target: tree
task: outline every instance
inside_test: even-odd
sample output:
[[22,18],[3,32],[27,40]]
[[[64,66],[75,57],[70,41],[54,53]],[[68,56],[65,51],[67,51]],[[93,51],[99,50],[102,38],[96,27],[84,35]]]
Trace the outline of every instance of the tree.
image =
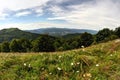
[[96,42],[100,42],[103,41],[112,35],[113,32],[107,28],[103,28],[105,29],[99,31],[96,35]]
[[19,39],[17,42],[19,46],[19,51],[22,52],[29,52],[32,46],[30,41],[26,39]]
[[1,45],[1,52],[10,52],[9,46],[9,42],[3,42]]
[[80,39],[81,38],[80,42],[82,42],[78,44],[81,44],[83,46],[87,47],[87,46],[91,45],[94,41],[93,35],[89,33],[86,32],[82,34],[81,35]]
[[47,35],[44,35],[40,37],[32,42],[33,47],[32,50],[32,51],[39,52],[50,52],[55,51],[54,42],[55,38]]
[[117,35],[119,38],[120,36],[120,27],[116,28],[114,32],[116,36]]
[[16,41],[15,39],[11,41],[9,47],[11,52],[20,52],[19,43],[18,45],[17,39]]
[[77,41],[73,41],[70,45],[71,49],[79,48],[78,47],[78,42]]

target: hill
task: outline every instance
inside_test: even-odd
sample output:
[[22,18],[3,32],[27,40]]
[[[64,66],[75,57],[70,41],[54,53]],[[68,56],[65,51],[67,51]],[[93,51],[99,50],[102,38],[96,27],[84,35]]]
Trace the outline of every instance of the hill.
[[63,36],[62,37],[66,39],[75,38],[80,37],[81,33],[76,33],[72,34],[67,34]]
[[0,30],[0,42],[5,41],[9,41],[13,39],[18,39],[22,38],[29,39],[34,39],[38,37],[39,36],[41,35],[39,34],[37,34],[23,31],[17,28],[8,28],[10,29],[6,29]]
[[0,55],[0,80],[42,80],[119,80],[120,78],[120,65],[119,67],[120,61],[120,40],[116,40],[105,43],[103,43],[91,46],[87,48],[85,48],[73,50],[63,52],[47,53],[34,53],[24,54],[19,53],[15,54],[9,53],[8,54],[2,53]]
[[30,30],[26,30],[29,32],[41,34],[48,34],[52,36],[63,36],[68,34],[81,33],[87,32],[92,34],[96,34],[98,32],[94,30],[82,29],[76,29],[62,28],[40,28],[42,29]]

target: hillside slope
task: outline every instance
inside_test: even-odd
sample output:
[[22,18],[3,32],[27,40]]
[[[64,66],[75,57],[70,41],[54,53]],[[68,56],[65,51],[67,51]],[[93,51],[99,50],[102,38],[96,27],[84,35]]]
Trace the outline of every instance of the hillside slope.
[[86,48],[79,49],[68,51],[63,52],[47,53],[38,53],[20,54],[21,53],[13,54],[7,54],[1,53],[0,56],[0,80],[120,80],[120,40],[115,40],[105,43],[103,43]]
[[0,30],[0,42],[5,41],[9,41],[13,39],[18,39],[22,38],[29,39],[34,39],[38,37],[39,36],[41,35],[33,33],[23,31],[18,29],[19,28],[8,28],[10,29],[6,29]]

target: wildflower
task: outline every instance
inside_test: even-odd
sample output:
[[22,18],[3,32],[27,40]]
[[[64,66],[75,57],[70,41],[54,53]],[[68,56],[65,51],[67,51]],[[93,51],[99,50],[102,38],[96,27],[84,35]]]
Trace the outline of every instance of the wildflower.
[[86,75],[87,77],[91,77],[93,76],[89,73],[87,73]]
[[82,77],[92,77],[91,73],[86,73],[82,75],[84,76]]
[[73,64],[75,63],[71,63],[71,66],[75,65]]
[[97,68],[99,65],[100,64],[96,64]]
[[31,64],[29,64],[28,67],[31,67]]
[[79,71],[75,71],[78,73],[79,73]]
[[62,56],[59,56],[60,59]]
[[114,56],[112,54],[109,56]]
[[26,63],[24,63],[24,66],[26,66]]
[[60,67],[56,68],[60,71],[62,70]]
[[81,64],[79,63],[81,62],[77,62],[77,65]]
[[51,75],[53,73],[48,73]]
[[118,39],[114,42],[117,43],[119,43],[120,41],[120,39]]
[[82,51],[85,51],[85,49],[82,49]]
[[44,70],[44,68],[41,69]]
[[84,48],[83,44],[81,47],[82,48]]

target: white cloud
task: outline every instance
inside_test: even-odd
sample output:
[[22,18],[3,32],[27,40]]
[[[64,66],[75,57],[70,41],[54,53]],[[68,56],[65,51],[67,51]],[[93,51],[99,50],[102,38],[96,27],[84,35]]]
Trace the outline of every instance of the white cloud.
[[[75,25],[76,26],[80,26],[84,28],[88,28],[95,29],[95,28],[97,29],[101,29],[105,27],[112,28],[118,27],[120,24],[120,3],[119,1],[115,2],[112,0],[96,0],[96,3],[92,4],[94,3],[90,3],[90,2],[77,5],[71,5],[67,7],[71,9],[71,10],[66,12],[66,10],[62,11],[64,10],[60,10],[63,12],[58,11],[60,12],[55,12],[61,9],[58,9],[61,7],[57,6],[56,8],[52,8],[53,13],[55,13],[55,17],[48,18],[48,20],[64,20],[71,24]],[[66,13],[63,13],[64,12]]]
[[45,22],[37,22],[35,23],[25,23],[17,24],[19,23],[10,24],[2,25],[1,24],[0,29],[7,28],[18,28],[24,30],[29,30],[43,28],[47,28],[54,27],[67,28],[65,27],[74,28],[72,26],[74,25],[68,24],[64,23],[66,24],[61,23],[57,23]]
[[[13,11],[17,11],[25,9],[26,9],[30,8],[28,9],[40,6],[44,6],[49,0],[0,0],[0,4],[1,2],[0,7],[0,14],[4,14],[4,12],[6,9],[9,10]],[[1,15],[0,18],[6,17],[5,16],[5,15]]]
[[31,12],[29,11],[24,11],[22,12],[16,13],[16,15],[14,16],[18,17],[25,16],[31,14]]
[[34,9],[34,10],[37,15],[38,16],[42,16],[44,12],[43,13],[43,9],[38,8]]

